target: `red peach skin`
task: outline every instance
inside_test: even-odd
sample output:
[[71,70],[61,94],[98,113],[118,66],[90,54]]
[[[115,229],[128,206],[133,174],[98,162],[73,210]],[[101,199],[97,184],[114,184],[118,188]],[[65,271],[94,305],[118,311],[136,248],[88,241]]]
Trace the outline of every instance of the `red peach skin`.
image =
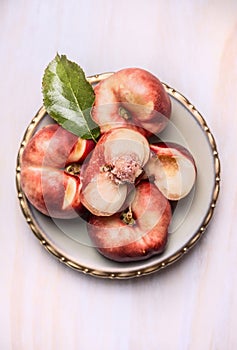
[[112,260],[122,262],[141,260],[147,259],[152,256],[163,252],[167,243],[168,229],[171,219],[171,208],[169,202],[153,184],[146,181],[140,183],[136,188],[135,196],[131,204],[132,213],[135,220],[134,224],[126,224],[121,218],[121,214],[118,213],[109,217],[102,217],[92,216],[89,221],[88,226],[88,233],[93,243],[99,252],[104,256]]
[[90,140],[83,140],[72,134],[56,124],[46,126],[37,132],[28,143],[22,155],[21,170],[21,186],[27,198],[35,208],[44,214],[56,218],[72,218],[77,217],[82,207],[80,196],[81,183],[79,175],[72,175],[64,171],[66,166],[75,162],[82,162],[94,147],[94,142]]
[[[161,132],[166,126],[171,114],[171,102],[169,96],[159,79],[147,71],[139,68],[126,68],[117,72],[108,78],[100,82],[95,88],[95,92],[96,96],[92,115],[94,120],[100,127],[102,133],[107,131],[114,127],[125,126],[129,124],[134,124],[142,129],[147,136]],[[123,107],[122,112],[120,107]]]

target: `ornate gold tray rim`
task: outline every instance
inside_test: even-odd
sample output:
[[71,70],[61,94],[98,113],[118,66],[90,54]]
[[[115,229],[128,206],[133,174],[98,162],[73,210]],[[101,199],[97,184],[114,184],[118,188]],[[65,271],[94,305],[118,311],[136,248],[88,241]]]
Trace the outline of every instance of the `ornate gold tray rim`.
[[[190,250],[204,234],[209,223],[213,215],[220,189],[220,163],[216,143],[214,137],[209,128],[205,120],[202,116],[190,101],[180,93],[166,84],[162,83],[168,94],[183,104],[191,113],[203,130],[207,137],[211,147],[214,161],[215,177],[215,184],[212,193],[212,199],[208,211],[196,233],[187,243],[185,246],[166,259],[149,267],[139,268],[137,270],[122,272],[116,272],[112,273],[89,268],[78,263],[68,258],[49,242],[44,237],[38,224],[31,214],[31,211],[27,200],[21,188],[20,181],[21,168],[20,167],[22,154],[26,145],[33,134],[36,127],[46,114],[45,108],[41,107],[30,123],[23,137],[17,157],[16,176],[16,186],[21,209],[26,219],[26,221],[34,234],[47,251],[58,259],[59,261],[72,268],[83,273],[102,278],[121,279],[125,279],[147,275],[158,271],[174,263]],[[87,78],[90,83],[94,84],[112,75],[114,73],[103,73],[97,75],[91,76]]]

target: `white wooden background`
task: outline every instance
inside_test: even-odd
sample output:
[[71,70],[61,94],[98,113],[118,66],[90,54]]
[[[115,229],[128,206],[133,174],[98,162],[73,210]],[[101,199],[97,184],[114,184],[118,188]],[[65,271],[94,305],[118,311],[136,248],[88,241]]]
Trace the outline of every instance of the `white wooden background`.
[[[0,0],[0,63],[1,141],[0,164],[1,169],[0,194],[0,304],[0,350],[64,349],[165,350],[232,350],[237,349],[237,231],[236,209],[237,205],[237,163],[236,158],[237,136],[237,2],[233,0],[143,0],[119,0]],[[222,164],[222,185],[218,205],[213,219],[206,234],[196,247],[177,263],[159,273],[142,278],[124,281],[101,280],[75,272],[61,264],[43,249],[31,232],[21,213],[16,195],[15,182],[15,164],[18,147],[26,127],[42,103],[41,80],[44,68],[54,56],[57,51],[80,63],[88,75],[100,72],[117,70],[124,67],[138,66],[149,70],[189,98],[204,116],[216,138]]]

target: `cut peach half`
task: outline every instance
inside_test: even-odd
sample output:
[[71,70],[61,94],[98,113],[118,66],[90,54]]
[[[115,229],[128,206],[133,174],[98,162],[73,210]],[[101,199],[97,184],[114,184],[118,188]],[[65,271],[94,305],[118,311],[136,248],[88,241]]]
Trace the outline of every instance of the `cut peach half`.
[[111,131],[102,136],[96,146],[90,158],[88,163],[84,164],[81,171],[82,185],[81,197],[82,203],[92,214],[99,216],[109,216],[119,211],[127,199],[127,194],[131,189],[135,183],[137,178],[143,173],[143,169],[150,156],[150,149],[147,139],[137,131],[129,128],[118,128]]
[[84,191],[82,195],[82,201],[84,205],[89,211],[95,215],[102,216],[109,216],[119,211],[126,199],[127,193],[127,187],[124,183],[119,185],[114,183],[114,181],[110,180],[106,173],[98,173],[94,178],[87,186]]
[[113,131],[109,136],[106,141],[104,145],[104,156],[106,162],[110,162],[121,157],[125,155],[128,156],[132,154],[136,157],[141,164],[145,164],[148,160],[150,151],[149,150],[149,145],[147,139],[137,131],[127,128],[118,128]]
[[190,152],[183,146],[173,143],[158,143],[150,145],[151,155],[150,159],[145,167],[146,174],[149,178],[153,179],[155,184],[161,192],[167,199],[176,201],[181,199],[188,195],[194,185],[196,178],[196,168],[194,159]]
[[149,145],[147,139],[137,131],[131,129],[125,128],[114,129],[107,138],[104,144],[104,154],[105,164],[111,168],[111,173],[115,175],[117,178],[123,182],[127,182],[134,183],[136,179],[143,171],[143,167],[147,162],[149,158],[150,152]]

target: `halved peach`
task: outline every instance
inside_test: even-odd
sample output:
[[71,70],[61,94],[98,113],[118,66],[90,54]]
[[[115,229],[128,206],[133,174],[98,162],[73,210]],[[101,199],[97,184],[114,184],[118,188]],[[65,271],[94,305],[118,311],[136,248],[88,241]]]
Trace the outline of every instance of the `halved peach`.
[[197,171],[196,170],[195,160],[189,151],[184,147],[175,143],[164,143],[160,142],[150,145],[151,152],[151,156],[145,167],[146,174],[149,178],[153,179],[155,184],[165,197],[173,201],[179,200],[186,196],[192,189],[195,183]]

